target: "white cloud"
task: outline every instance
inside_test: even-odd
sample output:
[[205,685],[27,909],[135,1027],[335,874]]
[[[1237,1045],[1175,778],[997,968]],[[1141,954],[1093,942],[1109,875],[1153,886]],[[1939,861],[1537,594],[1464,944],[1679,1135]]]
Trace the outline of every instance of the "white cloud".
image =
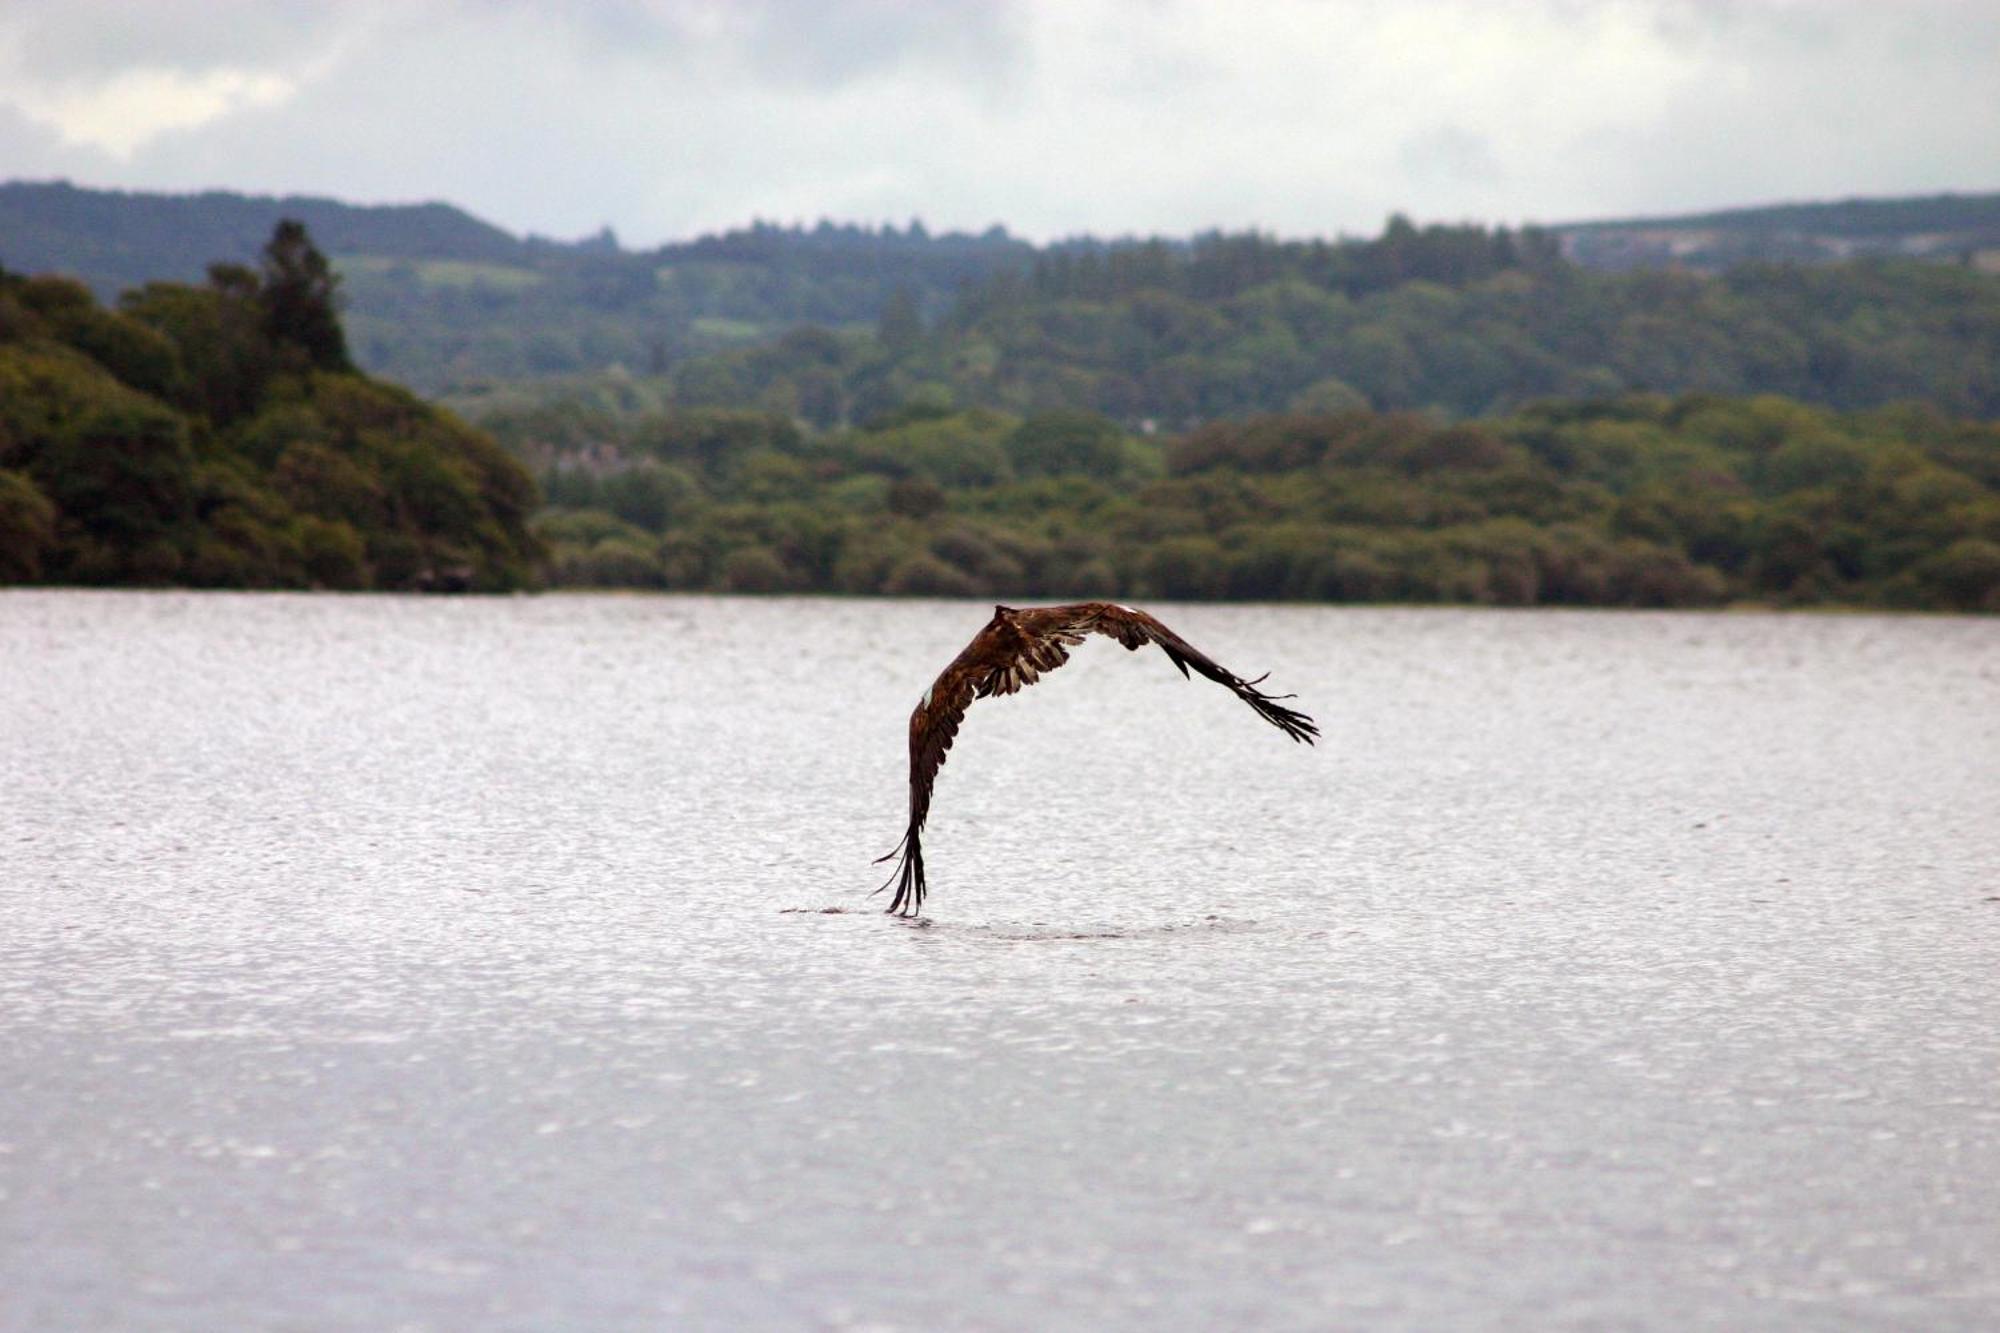
[[41,87],[28,83],[16,84],[11,100],[22,113],[52,128],[66,144],[96,147],[118,159],[129,160],[137,150],[166,133],[203,126],[243,109],[276,105],[297,91],[292,81],[281,75],[234,69],[215,69],[192,74],[165,68],[132,68],[91,83]]

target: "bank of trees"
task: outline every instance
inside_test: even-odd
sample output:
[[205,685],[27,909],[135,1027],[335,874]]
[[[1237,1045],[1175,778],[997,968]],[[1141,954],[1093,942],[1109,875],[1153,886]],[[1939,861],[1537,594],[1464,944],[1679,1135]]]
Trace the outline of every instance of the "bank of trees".
[[1595,274],[1555,260],[1544,240],[1469,229],[1415,229],[1406,241],[1394,226],[1377,242],[1333,246],[1214,236],[1186,251],[1159,247],[1045,256],[1027,276],[1003,274],[964,295],[951,314],[897,348],[862,333],[804,330],[748,347],[682,360],[659,376],[660,390],[677,406],[758,405],[826,425],[858,424],[921,390],[1019,415],[1067,406],[1176,432],[1219,417],[1357,406],[1464,417],[1501,415],[1543,398],[1601,398],[1636,392],[1774,394],[1848,410],[1916,398],[1962,416],[2000,417],[2000,278],[1951,264],[1880,260],[1825,267],[1747,266],[1716,276],[1666,272]]
[[[644,251],[623,250],[609,233],[571,244],[514,238],[449,207],[351,208],[326,201],[120,195],[60,185],[0,185],[0,265],[80,274],[106,292],[144,278],[189,275],[285,210],[306,220],[339,260],[351,306],[345,329],[357,363],[429,394],[569,375],[631,375],[675,407],[762,407],[825,427],[861,425],[926,388],[1019,416],[1065,406],[1176,432],[1220,416],[1365,406],[1486,417],[1547,397],[1596,398],[1637,391],[1777,394],[1848,410],[1914,397],[1961,415],[2000,417],[2000,279],[1951,260],[1993,250],[2000,196],[1849,202],[1545,231],[1391,221],[1372,238],[1283,240],[1256,232],[1110,241],[1080,237],[1035,247],[996,228],[973,236],[906,226],[756,225]],[[1636,272],[1600,272],[1571,260],[1621,236],[1640,247],[1671,244]],[[1931,252],[1936,262],[1877,260],[1801,266],[1736,260],[1841,252],[1856,246]],[[1711,243],[1732,260],[1721,272],[1656,271]]]
[[148,283],[108,309],[72,279],[0,274],[0,582],[265,587],[506,589],[535,580],[542,551],[527,526],[538,499],[530,475],[487,436],[401,390],[355,372],[337,316],[335,276],[301,225],[290,221],[277,227],[258,267],[215,265],[205,286]]
[[[1027,597],[1088,596],[1664,606],[1741,602],[2000,610],[2000,306],[1992,279],[1940,265],[1738,270],[1722,278],[1578,275],[1538,236],[1394,224],[1378,241],[1323,246],[1215,236],[1187,248],[1085,247],[972,291],[942,320],[913,296],[888,301],[870,329],[798,328],[775,341],[641,375],[591,376],[556,398],[542,384],[468,398],[483,430],[354,370],[331,267],[299,226],[280,226],[257,266],[213,265],[204,285],[150,283],[106,308],[72,280],[0,274],[0,581],[266,587],[502,589],[530,584]],[[1799,395],[1625,392],[1634,382],[1743,387],[1770,382],[1803,385]]]
[[811,591],[964,596],[1238,598],[1536,605],[1703,606],[1735,602],[2000,610],[2000,428],[1910,406],[1838,414],[1784,399],[1638,395],[1586,404],[1553,404],[1460,424],[1412,413],[1281,414],[1218,422],[1163,441],[1129,434],[1103,415],[1066,409],[1023,416],[916,401],[859,429],[810,432],[786,416],[715,408],[623,418],[605,407],[546,407],[494,419],[496,433],[541,466],[551,506],[539,522],[557,584],[758,592]]

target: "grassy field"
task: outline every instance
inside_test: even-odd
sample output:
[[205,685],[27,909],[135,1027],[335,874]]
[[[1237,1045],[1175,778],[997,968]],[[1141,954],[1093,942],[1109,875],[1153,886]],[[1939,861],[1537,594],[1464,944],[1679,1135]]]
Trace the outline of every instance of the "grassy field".
[[482,286],[507,291],[522,291],[542,284],[544,276],[526,267],[479,261],[459,260],[412,260],[394,256],[344,255],[336,257],[335,266],[343,272],[388,275],[404,270],[411,272],[419,283],[428,288],[469,288]]

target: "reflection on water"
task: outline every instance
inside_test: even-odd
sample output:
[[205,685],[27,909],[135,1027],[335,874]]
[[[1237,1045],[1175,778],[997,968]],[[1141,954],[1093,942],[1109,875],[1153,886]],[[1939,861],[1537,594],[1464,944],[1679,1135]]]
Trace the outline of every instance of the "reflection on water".
[[1223,691],[1100,641],[1025,695],[976,704],[936,790],[927,921],[884,918],[872,861],[901,835],[907,711],[988,612],[971,604],[589,597],[441,600],[14,592],[0,596],[0,787],[8,917],[0,951],[0,1325],[12,1327],[1383,1327],[1772,1325],[1991,1328],[2000,1309],[2000,1028],[2000,624],[1976,620],[1175,607],[1164,618],[1232,668],[1295,691],[1326,732],[1317,750],[1290,745]]

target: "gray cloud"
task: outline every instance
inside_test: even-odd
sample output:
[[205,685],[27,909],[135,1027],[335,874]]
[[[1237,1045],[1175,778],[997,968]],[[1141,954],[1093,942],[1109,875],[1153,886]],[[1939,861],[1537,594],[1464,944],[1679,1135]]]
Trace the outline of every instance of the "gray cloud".
[[899,0],[852,0],[837,4],[797,5],[767,0],[739,8],[748,18],[746,46],[756,70],[775,80],[831,89],[916,66],[930,66],[982,85],[1005,82],[1019,62],[1026,58],[1022,16],[1017,5],[998,3],[916,5]]
[[0,20],[0,32],[18,39],[39,75],[57,80],[108,75],[137,65],[196,70],[231,64],[290,60],[331,41],[354,21],[354,14],[322,0],[207,0],[199,6],[174,3],[104,3],[100,0],[11,0]]
[[0,104],[0,173],[0,179],[41,179],[82,172],[101,176],[109,174],[114,164],[100,156],[95,160],[66,147],[51,129],[10,108]]
[[[998,220],[1033,235],[1263,226],[1290,233],[1373,230],[1387,213],[1510,221],[1668,211],[1782,198],[2000,187],[2000,102],[1990,91],[2000,60],[2000,6],[1848,0],[1432,0],[1277,0],[1249,9],[1182,0],[1018,0],[1005,4],[921,4],[882,0],[612,0],[556,7],[519,0],[295,0],[186,7],[27,0],[0,11],[0,175],[70,174],[91,184],[322,192],[360,200],[448,198],[512,229],[573,236],[608,222],[639,244],[761,217],[903,219],[977,228]],[[79,134],[91,96],[144,97],[115,80],[122,71],[165,68],[201,75],[228,70],[280,80],[286,94],[190,113],[118,159]]]
[[1397,156],[1411,179],[1417,181],[1453,181],[1487,185],[1500,181],[1503,175],[1489,140],[1455,125],[1441,125],[1409,137],[1402,142]]

